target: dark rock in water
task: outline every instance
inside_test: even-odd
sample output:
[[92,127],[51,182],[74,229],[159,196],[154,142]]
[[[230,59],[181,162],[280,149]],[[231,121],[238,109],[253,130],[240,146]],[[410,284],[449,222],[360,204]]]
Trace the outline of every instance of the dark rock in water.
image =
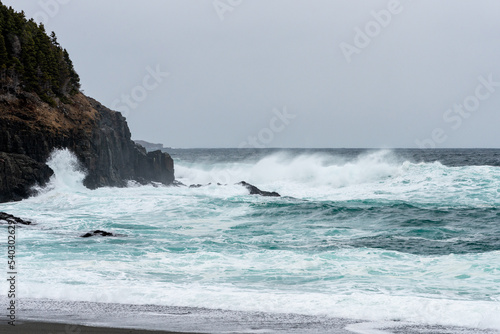
[[85,233],[87,234],[81,235],[82,238],[86,238],[96,236],[116,236],[115,234],[108,232],[100,230],[94,230],[96,231]]
[[[211,183],[209,183],[205,185],[199,184],[193,184],[189,185],[189,188],[198,188],[206,186],[209,186],[213,184]],[[175,180],[172,185],[177,187],[182,186],[186,187],[188,186],[179,181]],[[217,182],[217,186],[223,186],[222,184],[218,183]]]
[[206,186],[210,186],[212,184],[210,183],[209,183],[205,185],[199,184],[193,184],[188,187],[190,188],[198,188]]
[[172,186],[177,187],[185,187],[187,186],[183,183],[179,181],[175,180],[172,182]]
[[32,223],[33,222],[27,221],[26,221],[18,217],[8,214],[4,212],[0,212],[0,221],[4,221],[8,223],[19,224],[27,225],[31,225]]
[[236,184],[241,185],[245,187],[249,190],[251,195],[259,195],[269,197],[281,197],[280,193],[274,192],[263,191],[256,187],[244,181],[242,181]]

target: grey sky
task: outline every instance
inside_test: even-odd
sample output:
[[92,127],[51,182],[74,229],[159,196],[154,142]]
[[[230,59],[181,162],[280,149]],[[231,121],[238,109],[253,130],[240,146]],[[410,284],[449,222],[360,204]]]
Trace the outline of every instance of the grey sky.
[[[237,147],[254,136],[256,144],[269,147],[417,147],[417,141],[439,147],[500,147],[500,85],[484,85],[489,79],[500,84],[500,2],[496,0],[418,0],[349,1],[329,0],[220,0],[219,14],[212,0],[2,0],[4,4],[26,12],[27,16],[44,21],[47,31],[56,31],[60,43],[69,51],[82,82],[85,93],[106,105],[125,112],[134,138],[163,143],[173,147]],[[296,117],[281,123],[275,112],[285,110]],[[361,36],[355,41],[357,27],[371,35],[369,45]],[[345,57],[346,44],[357,47],[357,52]],[[465,102],[472,112],[452,108]],[[157,70],[170,73],[165,75],[147,76]],[[379,24],[372,11],[379,13]],[[391,13],[390,19],[382,13]]]

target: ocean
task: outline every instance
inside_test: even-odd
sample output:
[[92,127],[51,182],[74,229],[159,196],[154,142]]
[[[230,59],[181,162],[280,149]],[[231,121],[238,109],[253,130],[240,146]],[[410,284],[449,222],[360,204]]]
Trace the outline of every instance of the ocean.
[[[49,164],[56,173],[49,185],[36,196],[20,202],[0,204],[0,210],[33,221],[32,226],[18,226],[16,237],[18,272],[19,317],[23,319],[61,321],[82,324],[225,333],[500,333],[500,150],[454,150],[282,149],[167,149],[174,159],[176,179],[186,185],[201,184],[199,188],[131,184],[126,188],[87,189],[81,184],[85,175],[74,156],[66,150],[54,152]],[[264,190],[278,192],[283,197],[265,197],[249,194],[247,189],[236,183],[244,180]],[[105,230],[119,236],[83,238],[79,236],[94,230]],[[7,226],[0,224],[2,249],[7,250]],[[6,305],[7,282],[2,278],[0,303]]]

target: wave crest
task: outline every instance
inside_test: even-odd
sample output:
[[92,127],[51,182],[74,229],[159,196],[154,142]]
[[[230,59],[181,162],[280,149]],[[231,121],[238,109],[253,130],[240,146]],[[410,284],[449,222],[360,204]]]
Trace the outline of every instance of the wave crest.
[[343,157],[331,156],[324,154],[307,154],[295,156],[285,153],[276,153],[263,158],[255,163],[245,162],[208,165],[199,164],[193,165],[176,165],[177,176],[181,181],[189,183],[235,183],[243,180],[261,185],[269,185],[279,183],[293,183],[305,186],[327,186],[336,188],[382,180],[398,175],[401,166],[390,151],[378,151],[359,156],[354,160],[347,160]]

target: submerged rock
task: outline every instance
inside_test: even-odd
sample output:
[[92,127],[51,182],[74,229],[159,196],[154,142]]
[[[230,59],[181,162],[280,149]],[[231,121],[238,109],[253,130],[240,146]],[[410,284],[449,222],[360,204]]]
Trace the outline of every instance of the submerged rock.
[[187,186],[183,183],[179,181],[175,180],[174,180],[171,185],[171,186],[178,187],[185,187]]
[[269,197],[281,197],[281,195],[279,193],[275,192],[263,191],[258,188],[255,186],[248,183],[244,181],[242,181],[236,184],[241,185],[245,187],[249,190],[251,195],[257,195]]
[[31,225],[32,223],[32,222],[24,220],[18,217],[8,214],[4,212],[0,212],[0,222],[3,221],[10,223],[26,225]]
[[112,233],[100,230],[94,230],[96,231],[85,233],[87,234],[81,235],[82,238],[86,238],[96,236],[118,236]]
[[[237,185],[241,185],[248,189],[251,195],[258,195],[268,197],[281,197],[280,193],[265,191],[261,190],[255,186],[244,181],[240,181],[242,182],[237,183]],[[188,186],[178,181],[174,181],[172,185],[177,187],[181,186],[188,187],[192,189],[193,189],[210,186],[213,183],[204,184],[206,185],[200,184],[192,184]],[[227,186],[227,184],[225,184],[217,183],[217,186]]]
[[[191,188],[199,188],[209,186],[213,184],[211,183],[209,183],[205,185],[199,184],[192,184],[188,187]],[[220,185],[219,183],[218,185]]]

